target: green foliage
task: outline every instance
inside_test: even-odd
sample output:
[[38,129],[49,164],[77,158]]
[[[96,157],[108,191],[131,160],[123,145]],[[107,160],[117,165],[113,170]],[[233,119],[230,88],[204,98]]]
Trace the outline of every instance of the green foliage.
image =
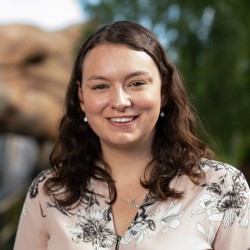
[[118,20],[132,20],[138,22],[153,31],[164,45],[171,60],[176,63],[185,80],[192,104],[196,107],[205,126],[211,133],[218,146],[211,145],[219,156],[240,166],[245,147],[247,138],[250,138],[250,107],[250,33],[249,29],[250,25],[249,11],[250,7],[250,1],[244,0],[215,0],[195,1],[171,0],[167,1],[157,0],[105,0],[101,1],[79,0],[82,5],[83,9],[96,24],[106,24]]

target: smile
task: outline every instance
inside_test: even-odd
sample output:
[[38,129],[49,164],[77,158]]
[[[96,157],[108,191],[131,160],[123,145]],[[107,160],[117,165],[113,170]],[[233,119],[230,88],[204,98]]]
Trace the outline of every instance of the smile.
[[133,121],[135,118],[136,117],[121,117],[119,118],[111,118],[109,119],[113,122],[120,123],[125,123]]

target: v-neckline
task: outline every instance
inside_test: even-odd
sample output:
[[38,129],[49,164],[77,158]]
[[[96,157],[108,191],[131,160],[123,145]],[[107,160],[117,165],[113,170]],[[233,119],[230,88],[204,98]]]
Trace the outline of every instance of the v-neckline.
[[112,223],[112,229],[116,238],[120,237],[121,240],[124,239],[124,238],[129,230],[136,224],[136,220],[139,216],[140,211],[146,206],[151,205],[155,202],[155,199],[151,197],[149,193],[146,193],[146,194],[141,205],[140,206],[131,222],[130,223],[124,234],[125,235],[121,235],[116,232],[115,223],[112,207],[113,206],[109,205],[109,213]]

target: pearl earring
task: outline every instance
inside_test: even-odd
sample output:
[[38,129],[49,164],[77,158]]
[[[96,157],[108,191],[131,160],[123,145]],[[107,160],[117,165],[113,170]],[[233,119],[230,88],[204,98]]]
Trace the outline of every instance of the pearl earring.
[[161,110],[160,116],[163,117],[165,116],[165,113],[162,111]]
[[84,118],[84,122],[86,122],[87,124],[88,120],[86,116]]

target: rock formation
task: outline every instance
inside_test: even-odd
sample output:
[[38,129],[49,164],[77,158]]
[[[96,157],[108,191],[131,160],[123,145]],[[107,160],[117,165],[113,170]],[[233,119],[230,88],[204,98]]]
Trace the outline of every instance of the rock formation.
[[12,24],[12,25],[0,26],[0,133],[9,132],[32,136],[38,139],[43,139],[54,138],[56,133],[59,118],[63,111],[64,99],[67,83],[68,83],[73,62],[73,58],[79,42],[82,37],[83,26],[73,26],[66,29],[54,32],[48,32],[32,26]]

